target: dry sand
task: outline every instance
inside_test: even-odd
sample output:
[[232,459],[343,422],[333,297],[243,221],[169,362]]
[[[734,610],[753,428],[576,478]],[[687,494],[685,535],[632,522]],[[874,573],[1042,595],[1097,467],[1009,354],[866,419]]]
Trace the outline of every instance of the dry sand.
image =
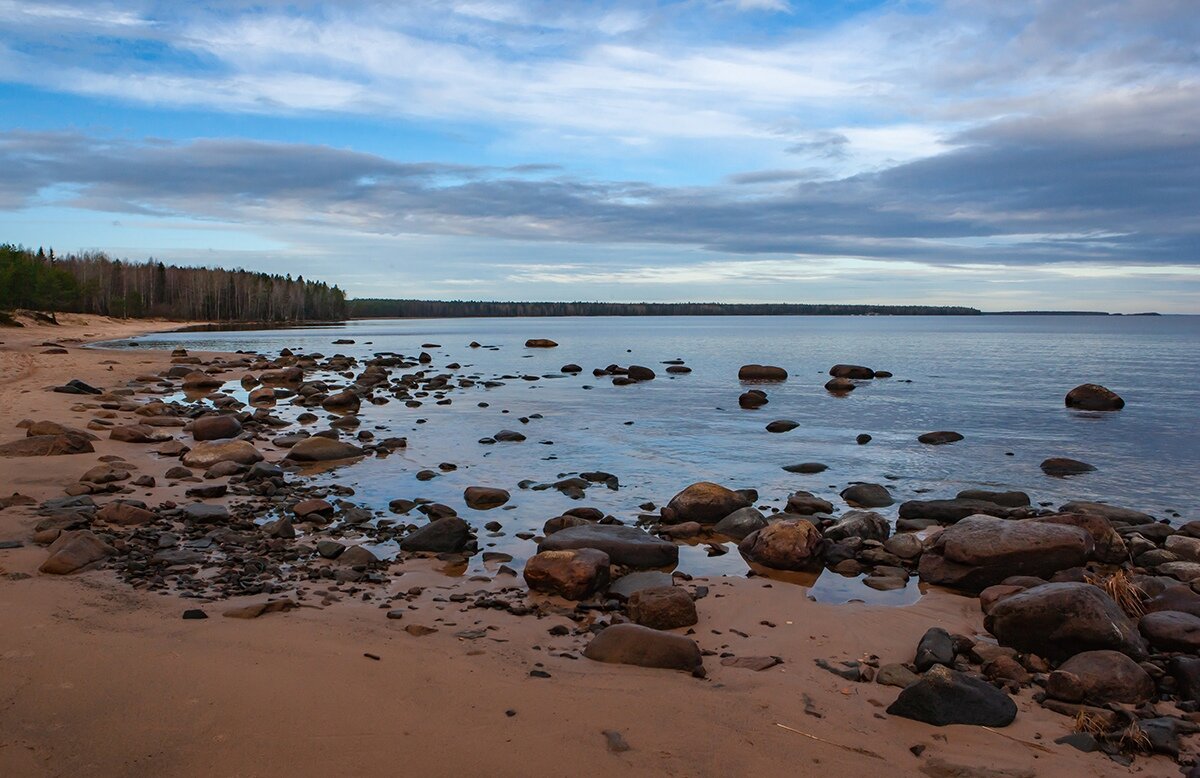
[[[181,612],[196,602],[132,589],[104,570],[60,577],[37,574],[46,551],[28,542],[23,548],[0,551],[0,775],[192,776],[397,775],[583,776],[617,774],[688,776],[796,775],[855,776],[1180,775],[1178,767],[1162,757],[1139,758],[1131,769],[1052,741],[1070,730],[1071,720],[1044,710],[1023,691],[1015,724],[998,732],[964,725],[938,728],[884,714],[898,689],[845,681],[813,664],[815,659],[855,659],[875,653],[883,662],[910,661],[918,638],[932,625],[971,635],[983,633],[978,601],[935,590],[909,608],[816,604],[797,586],[760,579],[713,579],[703,600],[694,636],[702,648],[744,656],[779,656],[785,663],[762,672],[726,667],[706,656],[707,680],[678,672],[599,664],[579,657],[580,638],[549,636],[548,629],[568,619],[520,617],[434,599],[496,585],[443,576],[418,562],[405,564],[402,586],[430,586],[401,620],[388,620],[376,604],[347,600],[246,621],[218,616],[230,603],[206,603],[207,620],[181,620]],[[40,355],[42,341],[123,337],[172,324],[69,317],[63,326],[0,330],[0,443],[23,435],[15,423],[29,417],[84,427],[89,415],[69,410],[81,398],[44,391],[73,377],[107,387],[167,365],[166,353],[84,350],[69,343],[68,355]],[[173,461],[151,461],[146,447],[101,440],[95,454],[0,460],[0,495],[18,491],[40,499],[57,496],[105,453],[118,453],[156,475]],[[0,510],[0,539],[28,539],[35,517],[27,507]],[[631,750],[613,752],[603,731],[619,731]],[[418,638],[403,631],[406,623],[436,627],[438,632]],[[483,638],[463,638],[454,633],[491,626]],[[160,486],[147,502],[182,496]],[[548,671],[550,678],[530,677],[533,668]],[[926,746],[920,758],[908,749]]]

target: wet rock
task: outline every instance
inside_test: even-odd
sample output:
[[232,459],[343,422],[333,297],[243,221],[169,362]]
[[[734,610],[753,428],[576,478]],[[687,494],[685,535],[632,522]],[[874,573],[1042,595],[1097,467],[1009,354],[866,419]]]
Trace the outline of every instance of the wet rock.
[[859,445],[864,445],[868,443],[873,439],[871,435],[863,433],[856,436],[856,443]]
[[1109,564],[1118,564],[1128,559],[1129,555],[1125,541],[1113,528],[1109,521],[1100,516],[1084,514],[1059,514],[1040,517],[1030,520],[1043,523],[1072,526],[1082,529],[1092,536],[1094,547],[1092,557],[1097,560]]
[[630,618],[636,624],[660,630],[667,630],[691,626],[698,622],[698,615],[694,601],[688,593],[677,587],[669,586],[655,589],[642,590],[634,593],[628,599],[628,610]]
[[877,671],[875,680],[878,684],[895,687],[902,689],[920,680],[920,676],[901,663],[882,664]]
[[1094,547],[1093,539],[1086,531],[1076,527],[1028,521],[1005,520],[987,516],[971,516],[942,531],[920,557],[919,571],[922,581],[972,591],[979,591],[1015,575],[1049,576],[1057,571],[1082,565],[1087,561]]
[[526,340],[525,345],[528,348],[550,348],[557,347],[559,344],[553,340],[541,338],[535,338]]
[[922,434],[918,437],[918,441],[927,445],[943,445],[960,441],[964,439],[964,436],[957,432],[951,431],[936,431]]
[[190,521],[197,524],[221,524],[228,523],[230,516],[228,508],[222,505],[202,503],[193,503],[183,507],[184,516]]
[[875,376],[875,371],[867,367],[857,365],[839,364],[832,367],[829,371],[829,375],[834,378],[839,378],[861,380],[873,379]]
[[952,666],[956,655],[954,641],[947,631],[938,627],[933,627],[926,632],[918,643],[914,663],[918,672],[924,672],[935,665]]
[[477,510],[490,510],[506,504],[510,498],[509,492],[503,489],[477,486],[473,486],[464,489],[464,500],[469,508]]
[[493,440],[500,442],[521,442],[526,440],[526,436],[519,432],[510,430],[501,430],[493,436]]
[[95,563],[100,562],[116,551],[89,530],[62,531],[48,549],[49,556],[38,569],[42,573],[60,575],[73,573]]
[[1047,677],[1046,692],[1050,697],[1068,702],[1101,705],[1112,703],[1140,704],[1149,700],[1155,693],[1155,684],[1145,670],[1134,660],[1122,653],[1110,650],[1100,650],[1079,653],[1069,659]]
[[1081,652],[1099,650],[1117,650],[1139,660],[1146,655],[1146,644],[1135,626],[1110,597],[1097,587],[1083,583],[1064,582],[1042,584],[1008,596],[996,603],[985,617],[985,626],[1003,645],[1051,659],[1065,659]]
[[750,534],[739,543],[738,550],[746,560],[772,569],[797,571],[809,569],[822,558],[823,537],[815,525],[804,519],[784,519],[771,524]]
[[37,435],[30,437],[26,437],[6,443],[0,443],[0,456],[64,456],[72,454],[90,454],[97,449],[92,448],[91,441],[81,435]]
[[115,427],[110,430],[109,438],[114,441],[141,444],[163,442],[172,438],[169,434],[157,430],[153,427],[143,424],[134,424]]
[[338,564],[345,567],[357,567],[369,565],[380,561],[371,550],[360,545],[352,545],[344,548],[342,552],[336,557]]
[[1061,477],[1091,472],[1097,470],[1094,466],[1081,461],[1062,457],[1055,457],[1044,460],[1040,465],[1043,472],[1050,476]]
[[358,457],[366,454],[363,449],[348,442],[317,436],[313,436],[298,442],[290,448],[285,458],[291,460],[301,462],[314,462],[333,461]]
[[894,499],[886,487],[878,484],[868,483],[856,483],[846,488],[840,493],[842,498],[848,503],[854,506],[864,508],[878,508],[890,506],[894,503]]
[[1143,603],[1146,613],[1161,611],[1176,611],[1189,613],[1200,618],[1200,595],[1187,586],[1178,584],[1166,587],[1160,592]]
[[900,533],[884,541],[884,550],[889,553],[904,560],[913,560],[920,556],[923,550],[923,541],[913,533]]
[[766,431],[773,433],[782,433],[790,431],[799,426],[798,422],[784,419],[772,421],[766,425]]
[[781,367],[765,365],[751,364],[741,366],[738,375],[739,380],[746,381],[782,381],[788,379],[788,374],[786,370]]
[[988,502],[1008,508],[1017,508],[1030,506],[1031,502],[1028,494],[1021,491],[1008,491],[1002,492],[978,489],[961,490],[956,496],[958,500],[966,500]]
[[996,727],[1006,727],[1016,718],[1017,707],[1008,695],[986,682],[940,665],[929,670],[919,681],[903,689],[894,703],[886,709],[889,714],[919,721],[936,726],[961,724]]
[[347,389],[328,396],[321,402],[321,406],[324,410],[341,413],[348,412],[355,412],[359,410],[361,403],[359,396],[353,390]]
[[1113,411],[1122,409],[1125,404],[1124,400],[1114,392],[1103,386],[1095,384],[1083,384],[1069,391],[1065,398],[1065,406],[1072,408],[1093,411]]
[[1142,617],[1139,623],[1139,630],[1155,648],[1165,651],[1177,651],[1195,654],[1200,648],[1200,617],[1180,611],[1155,611]]
[[739,541],[755,531],[767,526],[767,521],[760,511],[750,505],[739,509],[722,518],[713,528],[714,532]]
[[582,548],[556,551],[543,551],[528,559],[524,569],[524,579],[531,590],[551,594],[572,600],[584,600],[608,584],[610,560],[606,553],[592,548]]
[[800,515],[811,515],[819,513],[825,514],[832,513],[833,509],[832,503],[816,496],[809,492],[801,490],[789,495],[785,512]]
[[216,441],[199,443],[184,455],[181,461],[184,466],[192,468],[208,468],[223,462],[233,462],[244,465],[250,465],[262,460],[263,456],[250,442],[242,440]]
[[655,537],[636,527],[617,525],[588,524],[563,529],[544,539],[539,546],[539,551],[562,550],[585,548],[593,548],[607,553],[613,564],[637,568],[661,568],[674,566],[678,560],[678,548],[673,544]]
[[851,392],[855,390],[856,386],[850,379],[844,378],[833,378],[824,384],[824,389],[829,392],[835,394],[843,394]]
[[565,514],[561,516],[555,517],[547,520],[543,526],[543,534],[548,536],[569,527],[589,525],[595,523],[595,520],[587,519],[578,516]]
[[738,509],[749,506],[751,502],[744,494],[710,482],[699,482],[689,486],[674,496],[660,512],[664,523],[670,524],[693,521],[703,524],[714,524]]
[[951,500],[912,500],[902,503],[899,509],[899,518],[904,519],[928,519],[944,524],[951,524],[969,516],[984,515],[1006,518],[1012,515],[1012,509],[1001,506],[992,502],[966,499],[953,499]]
[[199,371],[193,371],[184,376],[182,384],[185,389],[217,389],[225,383],[224,379]]
[[571,374],[576,374],[582,372],[582,367],[573,363],[568,364],[560,368],[560,372]]
[[454,515],[436,520],[414,531],[400,541],[401,550],[413,552],[419,551],[440,553],[449,552],[460,552],[465,548],[470,540],[470,526],[462,519]]
[[766,393],[760,390],[750,390],[739,395],[739,406],[744,409],[754,409],[769,403]]
[[828,466],[822,463],[810,462],[784,466],[782,469],[787,472],[802,474],[815,474],[823,472],[827,470]]
[[220,415],[205,416],[197,419],[193,422],[191,431],[193,439],[197,441],[212,441],[237,437],[242,431],[242,424],[236,416],[226,414]]
[[1113,524],[1122,525],[1134,525],[1151,524],[1155,522],[1155,518],[1148,514],[1127,508],[1089,501],[1071,501],[1059,507],[1060,512],[1066,514],[1088,514],[1101,516]]
[[648,589],[652,589],[673,586],[672,578],[669,574],[656,570],[637,571],[626,574],[611,584],[608,589],[608,595],[625,601],[636,592]]
[[627,375],[631,380],[638,381],[647,381],[652,380],[657,376],[651,368],[639,365],[630,365],[627,370]]
[[847,512],[840,517],[837,522],[825,529],[823,533],[824,537],[832,541],[841,541],[850,538],[858,538],[864,540],[885,541],[890,533],[890,525],[886,518],[877,513],[869,511],[852,510]]
[[327,518],[332,517],[335,507],[323,499],[313,498],[300,501],[292,507],[292,511],[295,516],[303,520],[311,520],[319,518]]
[[586,658],[601,662],[633,665],[647,667],[682,670],[703,677],[704,671],[700,649],[694,641],[684,636],[657,630],[634,624],[617,624],[604,629],[588,644],[583,653]]

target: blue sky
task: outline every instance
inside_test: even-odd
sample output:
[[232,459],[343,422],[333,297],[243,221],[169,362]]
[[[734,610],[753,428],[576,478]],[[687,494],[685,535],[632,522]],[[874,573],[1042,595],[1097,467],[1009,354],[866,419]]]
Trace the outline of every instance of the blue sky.
[[986,309],[1069,308],[1200,313],[1200,19],[1191,0],[992,2],[821,2],[790,0],[564,3],[506,0],[387,3],[0,2],[0,240],[67,250],[101,249],[121,257],[249,268],[324,278],[355,295],[486,299],[693,300],[971,304]]

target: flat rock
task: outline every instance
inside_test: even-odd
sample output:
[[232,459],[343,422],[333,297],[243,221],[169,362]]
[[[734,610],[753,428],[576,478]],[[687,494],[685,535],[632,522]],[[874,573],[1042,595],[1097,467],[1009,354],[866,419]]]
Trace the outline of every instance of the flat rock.
[[634,624],[618,624],[605,628],[588,644],[583,653],[586,658],[601,662],[636,665],[646,667],[682,670],[703,678],[705,674],[700,649],[694,640],[681,635],[661,631]]
[[362,448],[347,442],[319,436],[312,436],[296,443],[290,448],[285,458],[291,460],[301,462],[314,462],[333,461],[353,458],[362,456],[366,453]]
[[1016,575],[1026,575],[1047,578],[1057,571],[1082,565],[1088,560],[1094,548],[1094,541],[1087,531],[1073,526],[1000,519],[988,516],[970,516],[943,530],[923,552],[919,565],[920,578],[927,582],[976,592]]
[[964,439],[963,435],[957,432],[951,431],[936,431],[922,434],[918,437],[918,441],[927,445],[944,445],[960,441]]
[[48,557],[38,569],[42,573],[59,575],[72,573],[104,559],[116,551],[89,530],[62,531],[48,549]]
[[28,457],[69,455],[94,452],[94,448],[88,438],[68,433],[60,434],[30,436],[0,445],[0,457]]
[[784,368],[776,366],[753,364],[748,364],[743,366],[739,369],[738,376],[739,380],[746,381],[782,381],[788,379],[788,373]]
[[1040,465],[1041,470],[1048,475],[1058,477],[1081,474],[1097,470],[1093,465],[1081,461],[1063,457],[1055,457],[1044,460]]
[[264,459],[262,454],[249,441],[239,440],[215,441],[201,442],[182,456],[182,463],[185,467],[206,469],[223,462],[232,462],[243,465],[251,465]]
[[661,568],[674,566],[678,561],[678,549],[674,544],[655,537],[636,527],[613,525],[591,524],[565,528],[544,539],[539,546],[539,551],[593,548],[605,552],[614,564],[637,568]]

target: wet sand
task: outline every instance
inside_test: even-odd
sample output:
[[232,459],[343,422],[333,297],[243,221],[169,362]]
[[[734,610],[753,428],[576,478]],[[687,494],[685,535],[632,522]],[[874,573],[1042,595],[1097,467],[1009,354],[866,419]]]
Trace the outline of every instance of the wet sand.
[[[1022,690],[1016,723],[999,731],[964,726],[934,727],[884,714],[899,689],[841,679],[813,663],[877,656],[882,663],[910,661],[920,636],[933,625],[967,635],[984,634],[978,599],[933,590],[913,606],[824,605],[809,601],[804,588],[759,578],[694,580],[686,586],[708,585],[693,636],[703,649],[740,656],[779,656],[784,663],[762,672],[723,666],[718,655],[705,656],[705,680],[681,672],[602,664],[581,658],[585,637],[549,635],[551,627],[576,625],[565,617],[522,617],[451,601],[450,596],[523,584],[505,575],[485,581],[446,577],[423,561],[403,562],[392,590],[427,587],[422,595],[392,605],[406,610],[401,619],[387,619],[378,604],[341,593],[339,601],[249,620],[220,618],[237,600],[201,604],[210,619],[180,619],[197,602],[131,588],[106,569],[56,577],[37,573],[47,551],[28,540],[37,518],[28,506],[0,510],[0,540],[24,540],[22,548],[0,551],[0,775],[310,775],[323,774],[664,775],[1179,775],[1179,767],[1163,757],[1139,757],[1131,768],[1052,742],[1071,730],[1072,720],[1044,709]],[[40,354],[42,341],[103,340],[176,325],[83,318],[58,326],[0,330],[0,443],[25,435],[15,424],[27,418],[84,427],[90,413],[70,410],[81,398],[44,391],[73,378],[107,387],[168,366],[167,352],[82,350],[67,342],[69,354]],[[110,441],[102,435],[93,454],[0,460],[0,495],[18,491],[39,500],[56,497],[105,454],[118,454],[138,466],[137,474],[157,475],[177,461],[152,457],[149,447]],[[137,490],[147,503],[184,499],[182,485]],[[630,750],[613,751],[604,731],[619,731]],[[417,637],[403,628],[416,623],[438,631]]]

